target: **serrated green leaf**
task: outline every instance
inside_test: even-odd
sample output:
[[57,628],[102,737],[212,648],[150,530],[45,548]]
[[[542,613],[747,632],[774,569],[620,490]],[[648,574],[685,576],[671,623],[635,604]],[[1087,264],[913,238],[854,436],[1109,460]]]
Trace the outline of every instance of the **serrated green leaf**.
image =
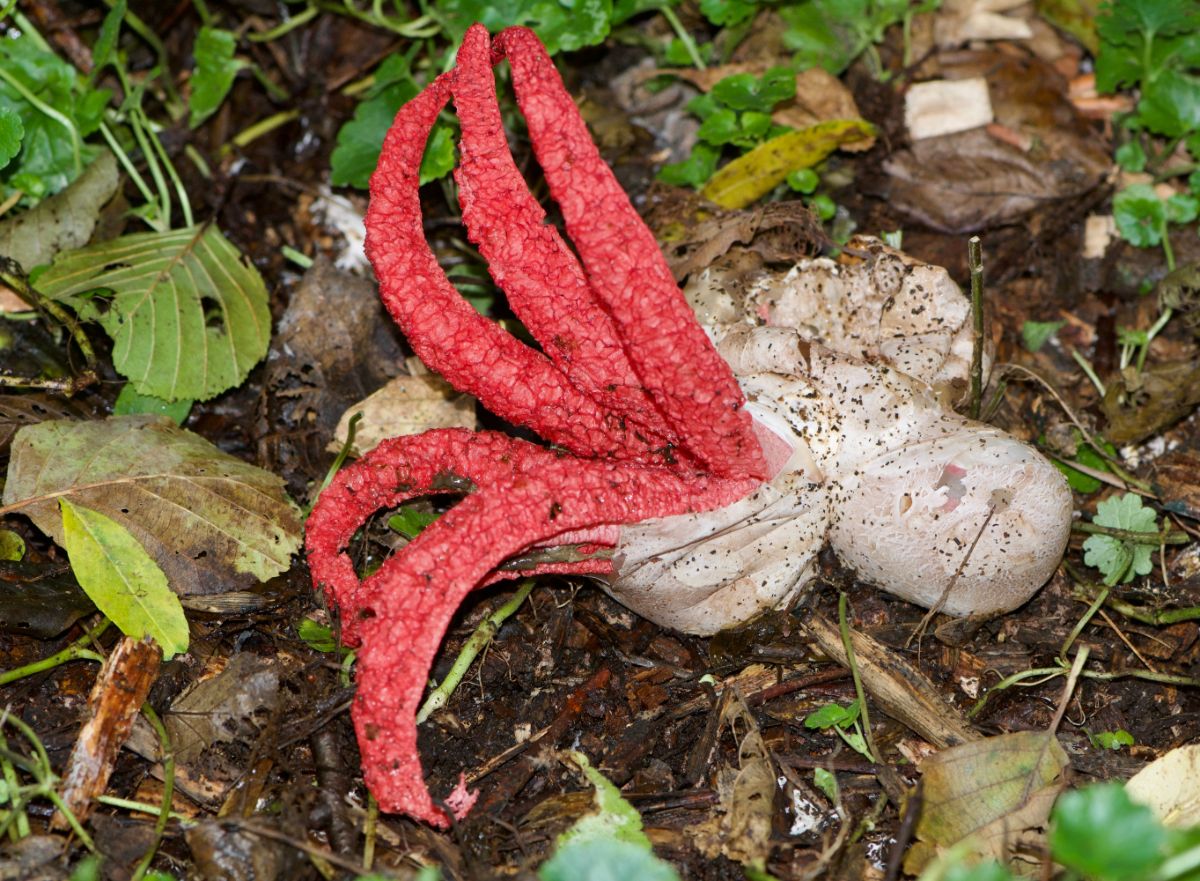
[[16,506],[42,530],[62,545],[61,522],[55,500],[59,496],[112,518],[130,531],[167,574],[173,588],[182,595],[200,595],[248,588],[287,569],[300,545],[302,529],[298,509],[285,495],[281,478],[218,450],[206,440],[157,416],[127,416],[98,421],[49,420],[20,429],[12,443],[3,503]]
[[1096,881],[1136,881],[1153,877],[1156,869],[1162,862],[1167,841],[1166,831],[1147,807],[1134,803],[1120,783],[1105,783],[1067,792],[1058,799],[1052,814],[1049,840],[1055,860]]
[[189,99],[189,125],[194,129],[216,111],[227,95],[237,74],[247,64],[233,56],[236,50],[236,36],[230,31],[204,26],[198,32],[193,49],[196,66],[191,78],[191,93]]
[[20,117],[12,108],[0,106],[0,168],[4,167],[19,153],[24,133],[24,127]]
[[113,340],[113,363],[118,372],[130,379],[138,392],[171,401],[208,399],[243,382],[252,367],[266,355],[271,327],[266,288],[256,268],[238,253],[215,225],[206,224],[185,229],[128,235],[60,255],[37,282],[42,294],[69,303],[83,319],[98,321]]
[[92,601],[127,636],[138,640],[149,634],[159,644],[165,660],[187,650],[189,635],[187,621],[178,597],[171,591],[166,575],[131,534],[117,522],[99,513],[60,498],[63,542],[77,580]]
[[[1100,570],[1104,576],[1104,583],[1110,586],[1131,581],[1137,576],[1149,574],[1153,568],[1152,560],[1153,546],[1125,541],[1109,535],[1091,535],[1084,543],[1085,563]],[[1120,496],[1107,498],[1098,504],[1094,522],[1108,528],[1152,534],[1157,531],[1157,517],[1154,511],[1143,506],[1141,498],[1130,492]]]
[[1145,507],[1140,497],[1136,494],[1127,492],[1101,501],[1097,506],[1097,513],[1093,522],[1105,527],[1135,532],[1153,533],[1157,532],[1157,515],[1153,509]]

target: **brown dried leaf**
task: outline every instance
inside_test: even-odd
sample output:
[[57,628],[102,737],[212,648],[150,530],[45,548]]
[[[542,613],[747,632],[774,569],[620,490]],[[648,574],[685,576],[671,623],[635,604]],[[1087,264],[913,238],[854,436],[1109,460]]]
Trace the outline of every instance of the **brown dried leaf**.
[[357,426],[351,455],[360,456],[377,446],[382,440],[399,435],[414,434],[435,428],[476,428],[475,399],[461,394],[441,378],[431,374],[394,377],[384,387],[344,411],[327,449],[336,453],[345,444],[350,419],[356,412],[363,415]]
[[1062,774],[1069,760],[1052,732],[1018,732],[959,745],[930,756],[920,764],[924,790],[924,805],[917,831],[918,842],[911,848],[903,866],[906,872],[918,875],[928,860],[945,849],[969,839],[976,855],[1001,859],[1011,854],[1012,846],[1022,834],[1044,826],[1056,796],[1063,786]]
[[64,541],[58,498],[63,497],[109,517],[128,529],[167,575],[173,590],[182,595],[220,593],[251,586],[287,569],[300,544],[302,529],[298,510],[283,492],[281,478],[222,452],[201,437],[157,416],[128,416],[93,422],[49,421],[22,429],[14,439],[3,504],[17,507],[60,544]]
[[1138,442],[1155,434],[1190,414],[1200,403],[1200,362],[1184,361],[1152,365],[1139,371],[1128,369],[1109,383],[1101,407],[1108,420],[1105,437],[1112,442],[1118,444]]

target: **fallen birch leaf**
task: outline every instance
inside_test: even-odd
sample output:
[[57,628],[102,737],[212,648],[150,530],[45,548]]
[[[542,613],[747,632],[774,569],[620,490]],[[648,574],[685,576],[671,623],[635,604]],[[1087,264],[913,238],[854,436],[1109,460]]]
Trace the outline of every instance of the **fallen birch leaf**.
[[718,170],[701,191],[704,197],[724,208],[731,209],[743,208],[765,195],[784,180],[790,171],[812,167],[842,145],[875,136],[875,128],[862,119],[827,121],[802,130],[783,134],[764,143]]
[[1043,827],[1063,783],[1062,774],[1069,761],[1052,732],[1019,732],[966,743],[934,754],[920,764],[924,788],[924,807],[916,833],[918,839],[904,861],[905,872],[918,875],[927,862],[943,850],[969,839],[973,853],[981,857],[999,859],[1011,854],[1013,845],[1023,833]]
[[381,388],[343,413],[327,449],[336,452],[344,446],[348,435],[349,421],[356,412],[363,415],[357,426],[351,455],[360,456],[377,446],[382,440],[399,435],[414,434],[433,428],[459,428],[476,429],[475,400],[458,392],[441,378],[431,374],[396,376]]
[[1133,801],[1147,806],[1164,825],[1178,829],[1200,826],[1200,744],[1189,744],[1172,749],[1145,767],[1126,782],[1125,789]]
[[20,428],[52,419],[83,419],[86,414],[76,405],[70,401],[40,394],[0,395],[0,454],[6,453],[10,442]]
[[111,152],[104,150],[87,168],[83,174],[62,191],[44,200],[30,210],[0,222],[0,255],[17,261],[26,272],[37,266],[49,263],[57,253],[85,246],[92,236],[100,209],[116,192],[119,182],[117,163]]
[[302,528],[297,509],[284,493],[281,478],[222,452],[201,437],[157,416],[131,416],[91,422],[49,421],[21,429],[13,441],[3,503],[19,510],[61,545],[65,541],[57,503],[59,497],[98,512],[124,526],[165,572],[173,589],[181,595],[221,593],[252,586],[285,570],[300,544]]
[[97,607],[130,639],[139,640],[148,635],[158,643],[165,660],[187,650],[189,638],[188,624],[179,600],[171,591],[165,574],[126,528],[104,515],[60,498],[63,540],[74,573],[80,585]]

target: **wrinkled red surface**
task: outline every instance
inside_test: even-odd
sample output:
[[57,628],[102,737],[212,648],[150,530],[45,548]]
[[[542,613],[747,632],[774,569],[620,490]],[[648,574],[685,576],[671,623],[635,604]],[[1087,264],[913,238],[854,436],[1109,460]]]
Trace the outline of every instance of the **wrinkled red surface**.
[[[570,451],[563,453],[494,433],[441,430],[389,440],[339,474],[322,494],[308,522],[307,548],[314,580],[341,611],[343,639],[360,648],[354,716],[367,782],[382,808],[444,827],[449,819],[424,786],[414,719],[430,667],[453,613],[469,590],[511,575],[497,570],[503,561],[532,547],[566,543],[611,544],[618,524],[720,507],[746,495],[765,476],[766,464],[735,379],[692,315],[652,237],[600,156],[545,50],[530,30],[510,27],[492,43],[485,28],[475,24],[466,35],[455,69],[439,77],[398,112],[371,183],[367,249],[380,281],[381,297],[424,362],[497,414]],[[462,124],[461,164],[456,172],[465,223],[513,308],[542,347],[535,351],[479,315],[455,291],[423,236],[418,173],[429,130],[452,95]],[[470,493],[361,584],[343,548],[374,512],[419,496],[461,491],[469,481]],[[492,65],[507,55],[534,146],[579,257],[574,256],[530,193],[509,152],[496,99]],[[607,560],[542,565],[537,572],[604,573]],[[458,798],[450,810],[467,810],[471,800]]]

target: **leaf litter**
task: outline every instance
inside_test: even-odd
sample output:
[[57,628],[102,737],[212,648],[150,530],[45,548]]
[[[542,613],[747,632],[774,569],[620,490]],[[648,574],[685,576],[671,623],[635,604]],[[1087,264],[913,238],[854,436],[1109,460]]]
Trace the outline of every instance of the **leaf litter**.
[[[718,261],[729,278],[783,271],[847,238],[837,219],[819,228],[792,195],[816,212],[823,194],[867,233],[903,229],[903,249],[935,264],[947,265],[960,284],[967,282],[963,237],[938,230],[983,230],[997,356],[1036,369],[1070,405],[1086,431],[1130,446],[1115,451],[1130,477],[1152,480],[1161,502],[1146,499],[1148,510],[1195,520],[1194,401],[1188,398],[1196,346],[1181,319],[1188,318],[1187,285],[1163,286],[1163,302],[1180,313],[1148,344],[1145,367],[1124,365],[1118,327],[1149,329],[1157,316],[1153,280],[1169,275],[1161,252],[1136,251],[1117,234],[1099,255],[1080,260],[1081,227],[1107,209],[1102,181],[1112,167],[1113,130],[1093,122],[1101,101],[1077,83],[1083,50],[1048,29],[1031,8],[1009,10],[1005,3],[945,3],[943,10],[850,25],[836,18],[836,3],[787,4],[781,17],[774,8],[747,8],[740,22],[683,18],[708,71],[693,69],[685,77],[710,89],[731,73],[761,75],[822,46],[834,71],[797,71],[795,104],[772,108],[773,123],[801,127],[859,115],[875,125],[881,137],[866,153],[833,152],[817,166],[817,191],[779,191],[739,211],[722,210],[698,197],[655,196],[653,225],[679,279],[700,273]],[[195,529],[174,517],[161,520],[163,500],[136,503],[127,516],[118,472],[157,446],[134,442],[130,454],[96,473],[113,485],[88,489],[82,476],[66,474],[49,482],[65,499],[91,508],[98,497],[161,565],[178,593],[257,589],[254,583],[268,576],[282,593],[288,619],[187,612],[198,649],[219,658],[242,658],[246,651],[310,663],[304,676],[290,662],[280,665],[266,701],[250,686],[260,668],[248,655],[221,684],[233,704],[256,705],[241,716],[206,703],[194,712],[170,697],[151,697],[158,708],[181,708],[167,725],[186,753],[177,779],[211,810],[231,797],[228,783],[257,759],[253,794],[287,806],[272,818],[249,811],[246,824],[298,840],[335,822],[294,810],[304,789],[293,781],[317,781],[353,798],[361,793],[344,713],[348,695],[333,658],[300,643],[291,624],[312,612],[302,571],[292,559],[300,520],[282,493],[281,480],[244,473],[234,462],[255,461],[284,479],[299,499],[321,480],[338,416],[399,373],[404,355],[367,284],[317,271],[306,277],[280,255],[280,244],[310,255],[336,255],[336,234],[309,216],[294,182],[317,190],[326,180],[337,125],[353,119],[359,91],[311,90],[330,121],[296,120],[238,148],[239,155],[219,153],[230,134],[277,111],[239,60],[253,59],[286,90],[319,80],[325,69],[365,76],[387,47],[369,26],[338,18],[320,20],[346,49],[335,67],[330,47],[311,42],[301,71],[256,56],[237,27],[244,13],[216,4],[217,30],[236,36],[231,56],[222,47],[193,71],[216,94],[216,111],[189,133],[173,134],[204,154],[216,176],[209,183],[184,162],[180,173],[198,206],[211,191],[211,205],[196,212],[202,221],[211,207],[231,243],[251,255],[267,285],[258,296],[276,318],[294,307],[273,336],[267,368],[248,373],[267,346],[225,356],[227,385],[249,374],[241,388],[194,407],[186,429],[213,442],[179,441],[197,460],[229,468],[231,485],[260,486],[265,512],[278,528],[260,530],[239,516],[203,514]],[[785,614],[755,628],[739,653],[719,661],[737,669],[767,659],[774,675],[747,686],[746,718],[754,717],[761,739],[745,744],[740,731],[705,734],[713,694],[698,679],[717,664],[707,641],[670,633],[626,614],[588,586],[571,604],[540,586],[478,661],[476,689],[462,688],[422,732],[421,741],[432,779],[453,788],[459,768],[487,774],[509,829],[480,833],[480,851],[490,867],[516,866],[514,855],[531,844],[521,825],[531,807],[578,787],[578,779],[548,766],[503,757],[524,743],[575,744],[622,791],[660,852],[691,878],[730,872],[727,855],[701,859],[685,829],[727,816],[731,789],[719,784],[751,757],[779,763],[768,831],[729,837],[731,857],[753,852],[776,878],[809,877],[823,843],[811,832],[789,838],[786,806],[802,788],[806,799],[827,800],[838,790],[850,818],[876,816],[868,845],[885,858],[903,807],[888,803],[873,815],[882,790],[831,733],[815,734],[801,724],[811,711],[856,699],[847,679],[796,644],[801,628]],[[955,720],[971,694],[987,693],[1000,678],[1052,663],[1091,601],[1061,573],[1028,606],[994,621],[965,621],[955,631],[954,648],[926,637],[904,675],[955,707]],[[1185,614],[1195,603],[1195,547],[1155,549],[1153,569],[1082,630],[1105,670],[1152,668],[1156,675],[1186,675],[1198,652],[1196,627]],[[1076,771],[1098,779],[1122,776],[1196,732],[1194,691],[1139,680],[1082,679],[1077,704],[1088,731],[1130,730],[1135,745],[1098,752],[1083,728],[1067,723],[1057,733]],[[608,154],[637,198],[667,149],[685,158],[687,110],[694,93],[677,81],[640,108]],[[956,135],[907,143],[902,90],[911,82],[983,76],[996,122]],[[266,877],[278,877],[295,852],[252,833],[198,826],[166,844],[157,865],[195,867],[204,877],[217,877],[215,868],[233,853],[255,861]],[[56,459],[48,437],[36,450],[21,440],[44,418],[84,420],[109,410],[121,381],[87,394],[82,405],[6,394],[0,426],[22,462],[16,489]],[[853,599],[852,627],[872,636],[882,659],[901,652],[921,613],[849,580],[833,561],[821,562],[826,583],[839,583]],[[1032,441],[1075,437],[1049,393],[1011,382],[997,404],[997,421]],[[17,706],[47,739],[80,719],[54,695],[87,690],[90,665],[68,665],[30,684]],[[458,205],[439,201],[438,183],[422,192],[427,232],[455,280],[487,286],[481,263],[453,224]],[[460,877],[464,861],[454,840],[384,817],[371,829],[383,865],[394,866],[404,839],[422,861],[445,865],[444,877]],[[573,93],[604,103],[608,86],[642,58],[614,41],[581,56],[558,55]],[[1002,689],[972,718],[973,731],[1025,731],[1046,725],[1047,685]],[[919,722],[880,699],[867,684],[874,730],[888,762],[927,754],[930,733],[913,735]],[[666,48],[648,69],[679,70],[677,38],[657,12],[618,25],[591,19],[565,41],[599,45],[609,27],[629,27]],[[64,569],[63,555],[22,517],[6,517],[28,556],[15,583]],[[1060,448],[1104,478],[1074,497],[1085,517],[1126,490],[1108,485],[1125,478],[1077,454],[1081,440]],[[83,179],[27,210],[10,214],[40,236],[80,245],[71,233],[44,224],[51,210],[72,200]],[[214,527],[268,546],[278,537],[280,550],[239,575],[232,546],[211,544]],[[305,757],[314,730],[332,731],[347,756],[342,778]],[[1158,237],[1183,269],[1200,258],[1190,224],[1164,221]],[[496,592],[485,592],[468,602],[441,652],[442,664],[488,612]],[[358,561],[368,572],[399,542],[395,535],[368,527]],[[138,782],[118,768],[108,791],[154,803],[162,795],[152,782]],[[189,655],[165,666],[160,684],[175,691],[201,675]],[[2,636],[14,659],[36,660],[65,645]],[[82,461],[103,442],[124,436],[76,428],[81,437],[60,459]],[[87,603],[62,606],[62,614],[37,619],[40,634],[71,627]],[[1051,323],[1057,328],[1034,353],[1020,344],[1026,320]],[[169,51],[191,47],[201,24],[188,18],[165,39]],[[29,507],[52,540],[61,517],[53,498]],[[904,785],[937,779],[936,762],[899,766]],[[190,345],[168,353],[168,368],[197,371],[202,363]],[[105,295],[70,294],[88,317],[104,319]],[[204,397],[217,383],[154,387],[165,396]],[[824,790],[798,780],[815,767],[833,774],[838,789]],[[1058,761],[1031,765],[1030,778],[1056,785]],[[133,736],[150,763],[160,758],[151,728]],[[835,113],[813,107],[816,94],[853,97]],[[1140,112],[1159,129],[1176,124],[1151,100]],[[1102,395],[1079,369],[1075,351],[1089,362],[1109,394]],[[823,587],[806,602],[828,616],[834,593]],[[175,725],[200,718],[208,733],[194,742]],[[871,58],[850,66],[845,54],[871,44],[882,68]],[[957,776],[969,786],[983,786],[989,764]],[[418,87],[424,74],[419,56],[401,66]],[[989,48],[953,49],[966,36],[997,41]],[[791,5],[819,12],[821,27],[810,27]],[[207,112],[186,89],[178,109]],[[1019,816],[1035,837],[1045,815]],[[1180,63],[1173,55],[1162,87],[1175,83]],[[737,25],[747,29],[741,47],[722,28]],[[241,181],[230,176],[233,161],[250,163]],[[1190,162],[1184,148],[1159,166]],[[356,835],[367,826],[360,814],[348,817]],[[881,85],[872,73],[885,68],[896,78]],[[1067,558],[1078,563],[1085,555],[1074,540]],[[710,749],[704,762],[682,746]],[[836,625],[823,637],[835,655]],[[532,841],[535,854],[549,855],[547,842]],[[58,189],[74,176],[68,169],[55,179]],[[111,241],[114,229],[103,219],[98,228]],[[151,52],[123,39],[123,51]],[[86,229],[87,209],[70,223]],[[86,85],[73,82],[74,95],[87,96]],[[495,427],[494,417],[482,412],[483,425]],[[142,233],[129,219],[123,233]]]

